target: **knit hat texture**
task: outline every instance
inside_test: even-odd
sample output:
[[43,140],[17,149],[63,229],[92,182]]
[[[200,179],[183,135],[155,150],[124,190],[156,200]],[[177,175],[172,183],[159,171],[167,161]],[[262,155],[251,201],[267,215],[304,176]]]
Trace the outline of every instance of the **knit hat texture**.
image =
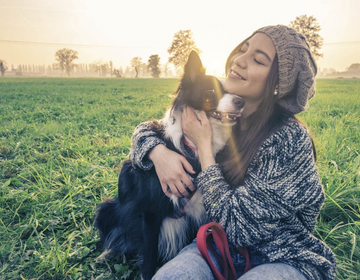
[[259,29],[254,32],[253,35],[257,33],[264,33],[271,39],[276,49],[278,59],[279,81],[278,88],[277,103],[288,111],[295,114],[300,113],[308,108],[308,100],[312,98],[315,94],[315,76],[317,72],[317,68],[314,57],[312,56],[309,45],[304,36],[296,31],[296,30],[283,25],[278,25],[274,26],[267,26]]

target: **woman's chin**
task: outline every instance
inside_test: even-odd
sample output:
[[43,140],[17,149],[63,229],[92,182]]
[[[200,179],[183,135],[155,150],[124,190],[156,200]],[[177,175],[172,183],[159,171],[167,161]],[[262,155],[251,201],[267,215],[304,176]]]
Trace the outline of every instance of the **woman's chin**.
[[225,90],[226,91],[233,94],[240,95],[238,92],[239,92],[239,85],[232,79],[228,77],[224,80],[223,86]]

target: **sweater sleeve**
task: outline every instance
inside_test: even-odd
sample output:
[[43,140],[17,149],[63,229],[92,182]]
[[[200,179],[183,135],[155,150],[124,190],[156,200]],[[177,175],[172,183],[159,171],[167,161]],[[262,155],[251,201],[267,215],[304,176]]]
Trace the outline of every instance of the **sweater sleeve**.
[[[313,157],[311,139],[306,128],[296,123],[286,125],[267,139],[259,149],[248,169],[243,186],[231,187],[224,179],[219,165],[213,165],[202,171],[197,178],[195,183],[203,194],[204,205],[210,220],[220,223],[225,230],[230,241],[236,246],[244,247],[255,246],[260,243],[270,241],[283,235],[290,223],[293,231],[297,225],[299,232],[305,228],[309,231],[313,231],[315,222],[324,199],[324,195]],[[292,220],[296,221],[294,226]]]
[[150,170],[153,166],[152,161],[148,159],[148,154],[156,145],[161,144],[165,144],[165,142],[160,138],[158,128],[159,130],[160,124],[158,121],[149,121],[140,124],[136,127],[132,137],[132,142],[130,151],[129,158],[132,162],[134,168],[139,168],[145,170]]

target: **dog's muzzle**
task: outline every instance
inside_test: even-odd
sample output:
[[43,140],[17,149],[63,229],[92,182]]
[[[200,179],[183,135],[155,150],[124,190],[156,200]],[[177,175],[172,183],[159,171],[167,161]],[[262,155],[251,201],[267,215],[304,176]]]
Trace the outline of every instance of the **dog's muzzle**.
[[215,111],[209,115],[211,116],[211,117],[222,122],[223,123],[229,123],[236,122],[236,119],[240,117],[241,115],[241,113],[225,113],[217,111]]

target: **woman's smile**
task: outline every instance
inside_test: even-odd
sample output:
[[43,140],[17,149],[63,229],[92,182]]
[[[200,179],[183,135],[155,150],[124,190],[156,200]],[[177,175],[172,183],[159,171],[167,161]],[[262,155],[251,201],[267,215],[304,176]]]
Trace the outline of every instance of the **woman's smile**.
[[233,79],[242,80],[246,81],[246,79],[242,76],[233,70],[231,70],[228,75],[228,77]]

